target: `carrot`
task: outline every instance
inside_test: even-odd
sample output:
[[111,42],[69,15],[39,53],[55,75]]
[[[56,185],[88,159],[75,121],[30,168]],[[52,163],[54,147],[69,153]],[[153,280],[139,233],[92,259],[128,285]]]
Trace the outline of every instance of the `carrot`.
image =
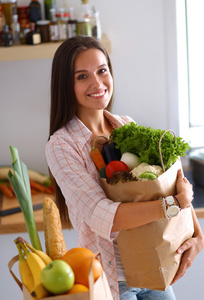
[[98,149],[93,147],[91,150],[90,154],[92,159],[96,166],[99,171],[104,167],[106,167],[106,164],[104,160],[102,155]]
[[35,195],[36,194],[40,192],[35,189],[31,188],[31,195]]
[[52,194],[52,191],[47,187],[43,186],[40,184],[32,180],[30,180],[30,183],[31,189],[34,189],[38,191],[39,192],[45,193]]
[[9,187],[6,187],[8,186],[4,183],[0,183],[0,190],[3,194],[9,198],[14,198],[14,194]]

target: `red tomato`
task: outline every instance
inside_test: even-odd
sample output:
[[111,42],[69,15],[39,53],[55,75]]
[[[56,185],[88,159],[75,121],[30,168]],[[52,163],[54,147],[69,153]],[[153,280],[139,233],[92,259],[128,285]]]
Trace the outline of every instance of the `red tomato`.
[[123,162],[118,160],[114,160],[114,161],[109,162],[107,166],[106,167],[106,174],[107,178],[110,178],[114,171],[127,171],[129,172],[128,166]]

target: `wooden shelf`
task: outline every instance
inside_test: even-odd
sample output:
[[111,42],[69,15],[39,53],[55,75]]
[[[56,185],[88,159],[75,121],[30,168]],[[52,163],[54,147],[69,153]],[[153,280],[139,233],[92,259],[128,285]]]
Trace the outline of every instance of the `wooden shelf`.
[[[10,61],[27,60],[38,59],[53,58],[55,52],[61,43],[61,42],[54,43],[48,42],[50,43],[43,43],[39,45],[20,45],[8,47],[0,47],[0,61]],[[109,53],[111,53],[111,45],[110,41],[107,36],[104,33],[102,36],[101,42]]]

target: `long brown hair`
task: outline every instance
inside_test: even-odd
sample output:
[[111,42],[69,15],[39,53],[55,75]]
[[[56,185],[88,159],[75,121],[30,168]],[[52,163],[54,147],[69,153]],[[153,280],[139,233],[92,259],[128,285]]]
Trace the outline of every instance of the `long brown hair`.
[[[101,43],[97,40],[93,38],[85,36],[78,36],[66,40],[59,46],[54,56],[52,64],[51,83],[51,95],[50,118],[50,123],[49,138],[54,132],[58,130],[66,124],[72,119],[76,112],[76,103],[77,103],[74,91],[74,64],[76,59],[79,54],[85,50],[90,49],[97,49],[103,52],[106,58],[110,73],[113,77],[112,65],[108,53]],[[68,212],[64,197],[59,187],[56,182],[51,173],[50,174],[55,188],[55,192],[56,202],[60,212],[62,223],[68,225],[68,227],[71,227],[71,223],[69,219]],[[110,111],[112,107],[113,101],[113,97],[111,97],[110,101],[106,109]]]

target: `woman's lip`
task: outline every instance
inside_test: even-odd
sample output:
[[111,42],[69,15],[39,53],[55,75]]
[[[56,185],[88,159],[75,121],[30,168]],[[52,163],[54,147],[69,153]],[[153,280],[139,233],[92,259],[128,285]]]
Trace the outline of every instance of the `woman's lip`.
[[99,91],[87,94],[89,95],[87,96],[98,98],[99,97],[103,97],[105,95],[106,91],[107,90],[102,90],[104,91]]

